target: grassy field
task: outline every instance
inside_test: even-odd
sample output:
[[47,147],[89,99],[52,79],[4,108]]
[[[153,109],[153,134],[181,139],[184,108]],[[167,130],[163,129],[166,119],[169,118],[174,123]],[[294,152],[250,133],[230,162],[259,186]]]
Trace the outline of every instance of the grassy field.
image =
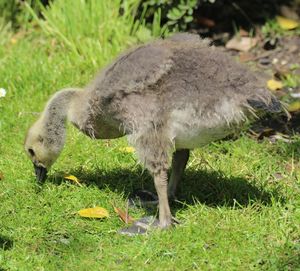
[[[192,153],[178,196],[180,202],[172,206],[173,213],[183,223],[169,231],[155,231],[147,235],[134,237],[120,236],[116,231],[125,226],[113,212],[112,202],[125,209],[127,196],[135,189],[144,188],[154,191],[152,180],[137,162],[133,153],[126,152],[121,148],[127,146],[126,139],[93,141],[69,126],[67,142],[62,154],[50,172],[50,176],[42,188],[36,185],[33,168],[22,149],[26,131],[42,109],[50,95],[59,89],[70,86],[83,86],[94,76],[98,69],[110,61],[117,53],[150,35],[143,27],[132,33],[131,28],[124,26],[126,20],[117,16],[118,1],[104,1],[112,4],[98,12],[98,20],[105,13],[106,19],[101,26],[106,31],[101,40],[97,40],[99,33],[86,33],[78,26],[73,27],[79,31],[74,33],[62,26],[45,24],[26,33],[20,33],[11,39],[3,30],[0,35],[3,45],[0,50],[0,88],[7,89],[7,95],[0,100],[0,171],[4,176],[0,181],[0,271],[61,270],[278,270],[300,270],[300,162],[300,140],[295,135],[293,144],[281,142],[270,144],[267,140],[258,143],[245,134],[235,141],[217,142]],[[110,218],[102,220],[83,219],[76,214],[79,209],[102,205],[110,211]],[[66,174],[72,174],[78,177],[84,185],[78,186],[63,179]],[[131,216],[138,218],[148,213],[147,209],[135,208],[130,210]],[[85,16],[76,19],[81,22],[86,20]],[[53,23],[62,23],[53,18]],[[86,46],[82,45],[87,38]],[[57,31],[51,32],[57,26]]]

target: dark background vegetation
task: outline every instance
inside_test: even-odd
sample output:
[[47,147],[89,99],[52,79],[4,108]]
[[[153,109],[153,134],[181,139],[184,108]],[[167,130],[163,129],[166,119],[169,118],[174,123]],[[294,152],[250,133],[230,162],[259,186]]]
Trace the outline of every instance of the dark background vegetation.
[[[197,18],[204,16],[213,20],[216,22],[216,30],[222,31],[227,30],[234,30],[234,25],[238,23],[241,26],[247,29],[253,27],[254,23],[262,23],[278,14],[280,5],[294,5],[297,1],[291,0],[265,0],[267,1],[253,0],[251,1],[245,0],[234,1],[226,0],[143,0],[139,3],[139,12],[138,17],[147,8],[145,12],[145,18],[147,22],[152,22],[154,14],[159,8],[161,11],[161,19],[162,25],[167,24],[170,29],[182,30],[186,30],[190,28],[198,29]],[[26,20],[30,20],[30,17],[25,18],[21,15],[25,2],[29,4],[37,12],[41,12],[41,5],[46,6],[50,5],[54,0],[0,0],[0,17],[4,17],[7,21],[11,23],[14,29],[18,29]]]

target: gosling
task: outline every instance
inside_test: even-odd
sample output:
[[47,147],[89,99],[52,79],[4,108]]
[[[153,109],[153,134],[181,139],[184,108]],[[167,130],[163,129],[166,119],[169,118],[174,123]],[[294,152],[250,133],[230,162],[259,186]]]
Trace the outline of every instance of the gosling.
[[[190,150],[223,138],[229,135],[249,117],[266,111],[273,112],[281,110],[281,105],[264,86],[254,73],[234,60],[220,49],[209,46],[207,42],[196,35],[182,33],[164,40],[155,40],[124,53],[103,70],[92,83],[83,89],[64,89],[56,93],[49,101],[40,117],[28,131],[25,141],[25,149],[34,166],[38,182],[47,178],[47,171],[58,157],[64,145],[66,132],[66,121],[69,121],[85,134],[93,139],[112,139],[127,136],[129,142],[135,149],[140,161],[153,177],[159,201],[159,228],[168,228],[173,223],[168,199],[175,196],[176,189],[187,163]],[[168,183],[167,171],[171,166],[171,173]]]

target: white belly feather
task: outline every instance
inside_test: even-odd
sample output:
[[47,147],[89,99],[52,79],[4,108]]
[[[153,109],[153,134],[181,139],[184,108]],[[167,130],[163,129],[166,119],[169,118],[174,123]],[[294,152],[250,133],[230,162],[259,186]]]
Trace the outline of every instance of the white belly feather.
[[193,149],[207,144],[213,141],[219,140],[234,132],[236,126],[245,117],[242,111],[238,108],[240,110],[235,110],[227,103],[223,104],[216,110],[214,114],[203,114],[191,107],[187,107],[183,109],[176,109],[171,114],[170,125],[171,137],[176,149]]
[[176,130],[175,143],[175,148],[178,149],[192,149],[203,146],[213,141],[215,141],[223,138],[230,134],[231,132],[222,127],[215,128],[199,127],[193,129],[189,129],[188,133],[184,126],[182,126],[178,125]]

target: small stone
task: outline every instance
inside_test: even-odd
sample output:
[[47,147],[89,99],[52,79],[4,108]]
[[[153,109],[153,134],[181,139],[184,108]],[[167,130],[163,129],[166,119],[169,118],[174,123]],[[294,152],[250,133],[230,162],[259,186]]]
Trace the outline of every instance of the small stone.
[[61,243],[65,245],[69,245],[70,244],[70,240],[66,238],[62,238],[58,241]]
[[269,58],[267,57],[263,57],[265,58],[261,58],[259,61],[260,64],[263,65],[267,65],[271,64],[271,62]]

